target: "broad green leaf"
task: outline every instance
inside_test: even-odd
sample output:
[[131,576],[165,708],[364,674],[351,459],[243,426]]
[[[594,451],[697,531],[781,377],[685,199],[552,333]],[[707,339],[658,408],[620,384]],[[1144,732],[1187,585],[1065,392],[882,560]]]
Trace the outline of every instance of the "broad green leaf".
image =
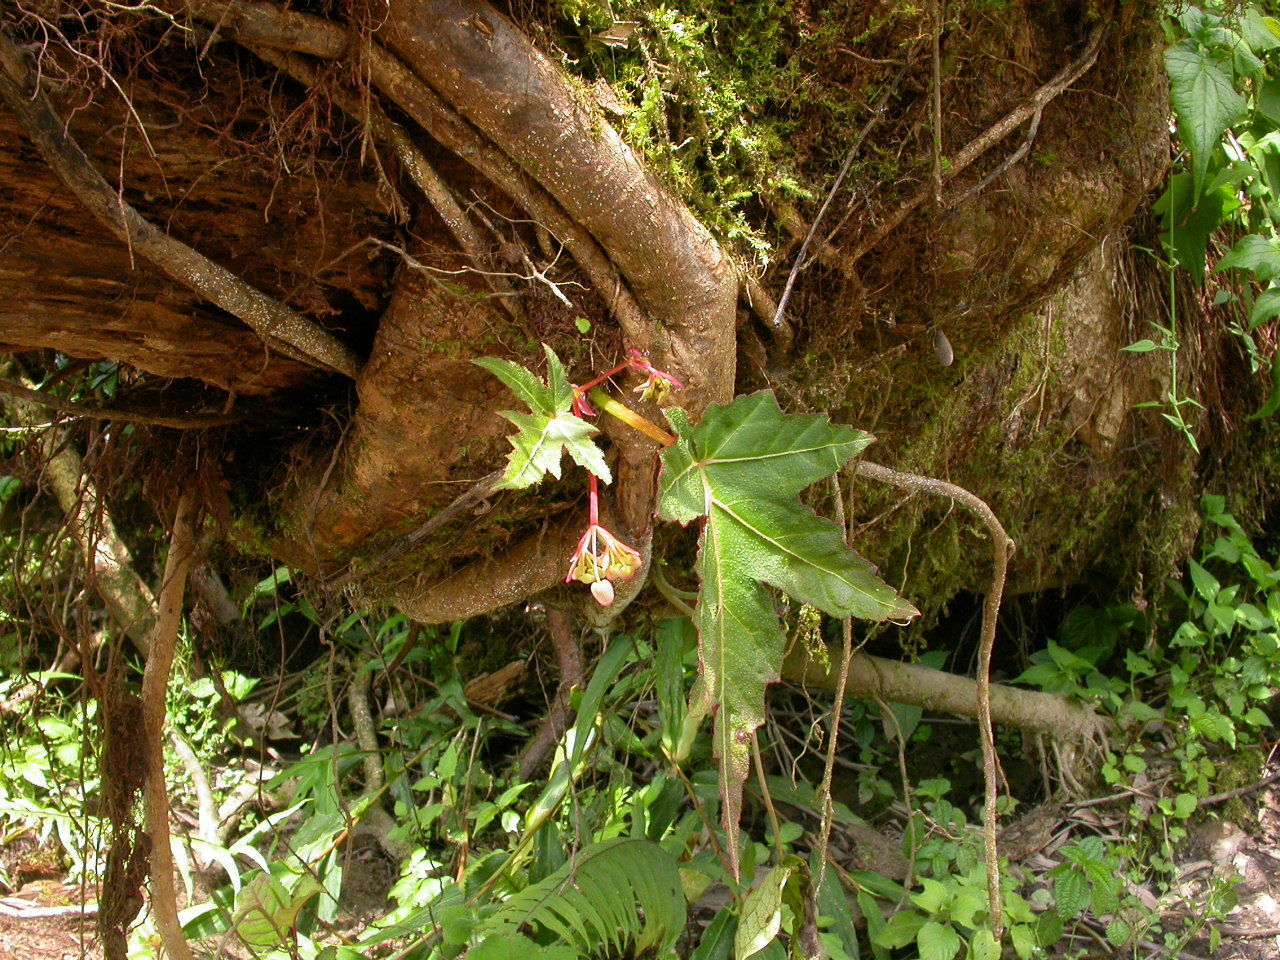
[[466,952],[465,957],[469,960],[578,960],[579,954],[574,948],[561,944],[542,946],[519,933],[515,933],[502,937],[487,937],[484,941]]
[[[835,868],[825,863],[821,867],[825,874],[818,893],[818,914],[829,922],[828,931],[837,941],[840,947],[847,955],[855,960],[860,957],[860,951],[855,921],[850,899],[842,888],[840,879]],[[812,850],[809,860],[810,875],[814,876],[815,887],[818,886],[818,867],[817,850]]]
[[776,939],[781,927],[782,891],[792,871],[792,867],[779,866],[772,869],[759,886],[750,891],[744,901],[734,941],[734,960],[744,960],[758,953]]
[[1126,920],[1118,917],[1112,919],[1107,925],[1105,933],[1107,940],[1114,946],[1118,948],[1123,947],[1132,936],[1132,928]]
[[972,960],[999,960],[1001,953],[1000,947],[995,940],[994,936],[990,929],[983,927],[975,931],[972,941]]
[[1083,874],[1074,869],[1068,869],[1056,878],[1054,889],[1054,894],[1058,916],[1065,920],[1071,920],[1080,915],[1089,905],[1091,898],[1090,887]]
[[[1272,390],[1267,400],[1261,408],[1246,419],[1255,420],[1271,416],[1280,408],[1280,362],[1272,360]],[[1280,290],[1276,291],[1267,291],[1268,294],[1273,292],[1277,293],[1277,312],[1280,313]]]
[[1213,272],[1217,274],[1229,269],[1242,269],[1251,272],[1258,281],[1265,284],[1280,276],[1280,251],[1274,241],[1257,234],[1250,234],[1241,238],[1230,251],[1219,260]]
[[504,474],[496,489],[523,489],[538,483],[548,474],[558,479],[561,475],[562,454],[567,451],[574,462],[606,482],[611,482],[611,474],[600,450],[590,438],[598,432],[595,426],[572,414],[573,390],[568,382],[563,365],[550,347],[544,345],[548,368],[547,382],[543,383],[526,369],[509,361],[495,358],[482,358],[472,361],[501,380],[531,410],[528,414],[501,410],[501,415],[517,427],[518,432],[508,439],[513,448]]
[[1230,70],[1224,61],[1195,42],[1187,40],[1172,45],[1165,53],[1165,64],[1171,83],[1171,95],[1178,122],[1179,136],[1191,151],[1194,194],[1199,197],[1209,165],[1210,158],[1226,128],[1246,111],[1245,99],[1235,88]]
[[927,921],[925,916],[913,910],[904,910],[897,913],[886,922],[882,929],[872,935],[872,942],[888,949],[899,949],[916,940],[917,934]]
[[918,612],[875,575],[874,567],[846,546],[841,530],[795,500],[802,489],[833,473],[871,441],[870,437],[819,416],[784,416],[771,392],[763,391],[738,398],[728,406],[712,405],[695,428],[679,408],[666,411],[679,440],[664,452],[657,513],[660,518],[685,524],[705,517],[696,567],[702,587],[696,611],[702,669],[695,697],[701,707],[716,706],[714,746],[722,765],[723,816],[731,852],[736,852],[742,783],[747,773],[750,735],[763,722],[765,687],[779,676],[785,639],[767,584],[830,615],[877,620],[912,618]]
[[704,931],[698,944],[689,960],[726,960],[730,957],[736,932],[737,918],[731,907],[722,909],[713,919]]
[[951,926],[934,921],[928,921],[922,926],[917,935],[917,943],[921,960],[951,960],[961,947],[961,941],[957,932]]
[[268,874],[259,874],[242,888],[236,898],[236,907],[233,924],[236,935],[251,947],[270,947],[284,944],[292,934],[300,911],[307,901],[321,891],[321,885],[312,875],[306,874],[297,878],[292,889],[279,879]]
[[954,894],[954,886],[929,878],[924,878],[920,881],[922,889],[917,893],[911,894],[910,898],[914,904],[926,913],[935,914],[941,913],[951,904]]

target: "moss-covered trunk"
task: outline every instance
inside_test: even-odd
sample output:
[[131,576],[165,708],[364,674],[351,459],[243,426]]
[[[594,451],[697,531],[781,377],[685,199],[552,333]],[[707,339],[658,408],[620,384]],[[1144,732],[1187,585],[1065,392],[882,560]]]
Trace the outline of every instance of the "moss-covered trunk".
[[[689,385],[676,400],[696,412],[739,391],[772,386],[793,410],[819,410],[877,434],[876,460],[966,485],[994,505],[1018,545],[1010,588],[1031,590],[1138,563],[1181,529],[1163,511],[1184,505],[1192,453],[1131,407],[1164,389],[1161,362],[1118,352],[1162,307],[1150,293],[1155,266],[1132,252],[1137,222],[1167,163],[1166,89],[1159,68],[1159,5],[1146,2],[946,4],[940,25],[907,4],[853,0],[829,4],[697,0],[682,12],[643,2],[607,5],[495,6],[472,0],[433,4],[171,0],[135,9],[51,0],[27,12],[4,11],[3,30],[19,52],[5,61],[0,119],[0,339],[8,348],[122,362],[137,396],[158,406],[234,410],[244,418],[213,436],[201,464],[229,539],[432,621],[470,615],[555,586],[577,531],[578,484],[476,499],[425,538],[404,540],[503,461],[503,389],[468,360],[492,354],[535,365],[545,342],[565,357],[579,383],[638,346]],[[891,492],[857,488],[850,499],[865,553],[923,609],[982,586],[981,557],[961,522]],[[111,232],[112,203],[129,208],[360,356],[352,382],[174,276],[172,266]],[[607,507],[634,540],[648,542],[655,473],[652,444],[612,436],[617,484]],[[45,102],[113,194],[85,204],[19,104]],[[773,309],[842,161],[850,171],[804,255],[784,316]],[[165,378],[197,381],[167,395],[147,386]]]

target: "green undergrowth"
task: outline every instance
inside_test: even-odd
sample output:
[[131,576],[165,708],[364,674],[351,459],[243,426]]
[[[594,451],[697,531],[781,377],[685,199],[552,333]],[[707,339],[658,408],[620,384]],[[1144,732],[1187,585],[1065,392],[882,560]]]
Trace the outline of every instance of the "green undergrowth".
[[[232,941],[253,957],[572,960],[605,954],[783,959],[801,943],[805,907],[820,873],[815,851],[822,816],[820,718],[829,705],[775,695],[759,739],[764,777],[749,776],[737,838],[720,824],[721,791],[710,730],[690,729],[690,699],[698,668],[696,631],[683,617],[636,623],[624,631],[587,636],[587,677],[569,698],[570,720],[546,771],[522,780],[513,761],[534,723],[517,721],[512,703],[478,706],[463,693],[472,671],[497,669],[503,657],[480,661],[473,650],[507,650],[513,634],[540,632],[524,615],[415,629],[400,615],[353,614],[328,620],[291,588],[291,572],[277,569],[241,597],[247,626],[258,633],[322,631],[328,653],[303,672],[259,679],[222,667],[216,683],[196,667],[197,638],[187,634],[167,702],[170,723],[207,774],[215,805],[237,809],[234,827],[213,842],[176,827],[177,868],[190,898],[182,916],[188,935],[209,945]],[[1208,939],[1233,902],[1234,878],[1218,874],[1191,895],[1179,882],[1187,832],[1221,814],[1247,825],[1250,807],[1220,808],[1213,795],[1257,780],[1272,731],[1270,702],[1280,682],[1280,567],[1250,539],[1222,497],[1207,497],[1199,548],[1156,607],[1077,605],[1033,655],[1019,682],[1089,702],[1118,725],[1099,753],[1045,774],[1073,787],[1055,800],[1108,797],[1101,820],[1077,819],[1067,837],[1020,873],[1003,870],[1004,957],[1077,956],[1084,936],[1100,936],[1118,950],[1171,960],[1198,938]],[[843,714],[842,768],[833,797],[833,859],[822,878],[817,936],[832,960],[1001,956],[991,938],[972,760],[976,731],[950,728],[917,708],[851,700]],[[41,842],[73,876],[100,877],[105,826],[91,798],[100,782],[90,749],[98,717],[75,673],[28,672],[35,650],[0,673],[5,761],[0,779],[0,821],[7,844]],[[371,791],[365,755],[356,743],[352,690],[368,689],[384,787]],[[191,763],[170,752],[166,768],[176,809],[196,810]],[[1000,802],[1006,823],[1036,812],[1047,796],[1022,784]],[[837,625],[789,604],[787,631],[829,638]],[[132,957],[155,957],[155,935],[146,919],[133,930]],[[381,864],[386,880],[372,898],[355,894],[370,861]],[[1024,762],[1018,737],[1000,738],[1007,767]],[[0,883],[18,886],[24,861],[5,858]],[[725,856],[729,843],[737,846],[738,877]]]

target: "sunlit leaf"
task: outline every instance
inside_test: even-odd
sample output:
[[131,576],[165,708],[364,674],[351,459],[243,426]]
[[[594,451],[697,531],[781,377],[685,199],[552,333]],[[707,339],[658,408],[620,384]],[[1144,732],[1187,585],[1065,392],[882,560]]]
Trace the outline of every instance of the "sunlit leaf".
[[598,432],[597,427],[572,414],[573,389],[568,382],[563,365],[550,347],[544,345],[548,368],[547,383],[542,382],[526,369],[509,361],[495,358],[482,358],[472,361],[501,380],[531,410],[528,414],[501,410],[501,415],[518,427],[518,432],[509,438],[512,448],[504,474],[496,489],[524,489],[541,481],[548,474],[559,479],[563,452],[567,451],[574,462],[606,482],[611,482],[611,475],[600,449],[590,438]]
[[875,620],[908,619],[918,612],[877,576],[874,567],[845,545],[842,530],[798,502],[799,491],[832,473],[872,441],[869,436],[819,416],[785,416],[772,393],[761,391],[709,409],[695,428],[679,408],[666,413],[680,439],[664,452],[658,508],[660,518],[685,524],[704,519],[696,568],[702,588],[696,612],[702,670],[695,696],[702,711],[716,707],[714,745],[722,766],[723,817],[733,857],[751,734],[763,722],[765,687],[778,678],[783,655],[784,634],[767,584],[830,615]]
[[1178,122],[1179,136],[1191,151],[1194,194],[1199,197],[1209,166],[1209,161],[1225,129],[1245,112],[1246,100],[1234,87],[1232,75],[1225,61],[1193,41],[1182,41],[1170,47],[1165,54],[1165,61],[1171,84],[1171,95]]

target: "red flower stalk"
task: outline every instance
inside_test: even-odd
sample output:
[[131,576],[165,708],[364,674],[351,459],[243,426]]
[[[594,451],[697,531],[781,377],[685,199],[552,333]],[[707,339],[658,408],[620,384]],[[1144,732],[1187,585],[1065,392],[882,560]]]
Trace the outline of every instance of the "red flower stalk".
[[621,541],[598,523],[598,481],[592,474],[589,478],[589,528],[580,540],[571,559],[565,582],[579,581],[589,584],[596,600],[603,606],[609,606],[614,600],[613,581],[631,579],[639,569],[643,561],[638,551]]

